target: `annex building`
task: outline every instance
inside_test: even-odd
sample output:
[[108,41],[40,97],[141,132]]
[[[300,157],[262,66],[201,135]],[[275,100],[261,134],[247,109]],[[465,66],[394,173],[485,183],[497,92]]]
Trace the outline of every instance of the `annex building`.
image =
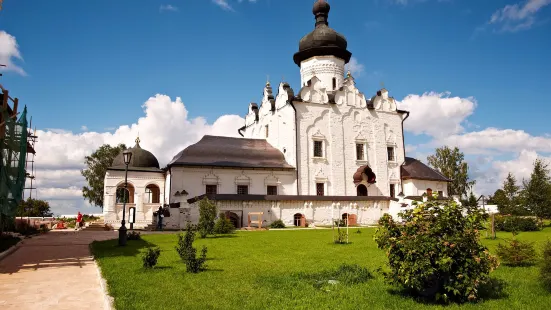
[[376,223],[385,212],[395,213],[401,208],[424,195],[436,193],[442,198],[447,197],[447,177],[413,158],[405,157],[403,125],[410,112],[398,109],[395,101],[384,88],[369,98],[355,87],[354,77],[344,69],[351,57],[345,37],[328,26],[330,6],[325,0],[314,3],[315,29],[301,39],[293,60],[300,69],[301,85],[294,90],[288,83],[282,82],[274,90],[270,83],[265,84],[261,104],[250,103],[244,124],[235,128],[243,138],[207,136],[176,154],[166,167],[161,168],[157,159],[152,153],[141,148],[138,140],[131,150],[133,154],[128,173],[128,190],[124,190],[124,165],[122,153],[115,159],[105,176],[104,214],[106,223],[118,227],[122,218],[122,200],[125,195],[129,196],[127,206],[136,208],[136,227],[146,227],[155,221],[153,214],[161,204],[167,208],[165,220],[168,228],[180,228],[188,221],[197,222],[199,217],[198,202],[205,196],[215,201],[220,212],[225,212],[236,227],[248,226],[248,214],[262,212],[263,227],[280,218],[287,226],[331,225],[332,219],[349,218],[350,224],[366,225]]

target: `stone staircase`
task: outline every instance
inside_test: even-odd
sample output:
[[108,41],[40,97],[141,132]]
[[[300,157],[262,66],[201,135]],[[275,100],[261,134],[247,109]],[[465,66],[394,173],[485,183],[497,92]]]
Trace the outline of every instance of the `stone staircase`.
[[92,231],[104,231],[108,230],[105,225],[102,221],[98,221],[94,222],[91,222],[88,226],[83,228],[83,230]]

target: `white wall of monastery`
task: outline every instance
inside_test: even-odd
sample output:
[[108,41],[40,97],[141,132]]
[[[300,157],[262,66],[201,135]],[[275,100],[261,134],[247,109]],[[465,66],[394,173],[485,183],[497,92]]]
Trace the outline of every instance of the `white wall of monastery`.
[[442,191],[444,197],[448,197],[447,186],[446,182],[433,181],[427,180],[407,179],[409,180],[403,180],[402,182],[405,196],[421,196],[425,193],[428,188],[432,189],[434,195],[439,191]]

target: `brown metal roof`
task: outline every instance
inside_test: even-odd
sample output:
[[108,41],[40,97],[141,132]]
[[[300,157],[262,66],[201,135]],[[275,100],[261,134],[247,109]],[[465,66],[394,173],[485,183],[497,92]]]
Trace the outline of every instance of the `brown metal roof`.
[[250,195],[228,194],[204,194],[187,200],[188,203],[193,203],[206,197],[210,200],[244,201],[391,201],[389,200],[398,201],[398,199],[386,196],[328,196],[306,195]]
[[176,155],[167,166],[201,166],[224,167],[253,168],[263,168],[294,169],[294,167],[288,164],[285,160],[283,153],[269,144],[266,140],[260,139],[249,139],[206,135],[198,142],[188,147]]
[[426,165],[420,161],[416,159],[409,157],[405,157],[405,164],[401,166],[401,176],[402,180],[411,179],[427,180],[436,181],[451,182],[451,180],[446,177],[436,170]]

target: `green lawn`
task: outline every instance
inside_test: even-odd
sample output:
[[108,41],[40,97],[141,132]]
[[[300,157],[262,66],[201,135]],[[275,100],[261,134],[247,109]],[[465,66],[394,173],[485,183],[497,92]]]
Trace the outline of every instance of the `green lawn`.
[[[368,228],[357,234],[355,229],[350,230],[351,245],[332,245],[332,230],[302,230],[250,232],[239,232],[229,237],[199,239],[194,243],[199,250],[202,245],[208,246],[208,271],[196,274],[185,273],[185,268],[174,248],[177,241],[176,235],[144,235],[142,241],[129,241],[127,248],[116,247],[117,240],[92,243],[92,248],[108,284],[110,293],[115,299],[116,309],[433,309],[438,308],[457,309],[549,309],[551,302],[551,294],[545,291],[538,280],[539,269],[535,266],[514,268],[501,266],[492,274],[494,278],[503,280],[507,283],[503,297],[490,297],[476,304],[442,306],[423,303],[402,294],[396,289],[385,284],[383,279],[376,269],[386,263],[385,253],[378,249],[373,239],[374,228]],[[329,291],[314,287],[312,281],[296,276],[299,271],[312,274],[337,268],[342,263],[360,264],[372,271],[374,278],[365,283],[350,285],[329,285]],[[162,250],[157,269],[143,270],[140,255],[148,245],[158,245]],[[539,253],[544,240],[551,239],[551,227],[539,232],[527,232],[519,234],[518,239],[536,241]],[[501,240],[482,239],[492,251]],[[498,233],[498,238],[509,238],[511,233]]]

